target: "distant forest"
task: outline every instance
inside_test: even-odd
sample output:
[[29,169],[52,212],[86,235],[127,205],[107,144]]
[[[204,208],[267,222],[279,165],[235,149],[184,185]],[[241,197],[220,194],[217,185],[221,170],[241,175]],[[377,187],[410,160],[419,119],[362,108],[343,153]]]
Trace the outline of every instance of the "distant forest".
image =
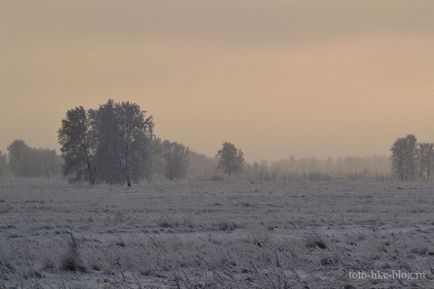
[[154,118],[134,103],[109,101],[95,109],[86,109],[80,106],[67,111],[58,131],[58,138],[60,146],[60,155],[54,150],[29,147],[23,140],[15,140],[7,147],[7,153],[0,152],[0,175],[10,175],[20,177],[44,177],[65,176],[72,182],[87,182],[91,184],[103,183],[131,185],[144,180],[149,181],[161,179],[174,179],[221,180],[227,177],[251,180],[274,181],[300,178],[310,180],[325,180],[333,178],[385,178],[394,177],[404,180],[429,179],[431,174],[433,144],[419,144],[410,136],[398,139],[392,147],[392,157],[384,156],[331,158],[326,159],[289,157],[279,161],[270,162],[266,161],[246,163],[242,150],[231,143],[225,142],[212,158],[192,151],[185,145],[158,138],[154,133]]

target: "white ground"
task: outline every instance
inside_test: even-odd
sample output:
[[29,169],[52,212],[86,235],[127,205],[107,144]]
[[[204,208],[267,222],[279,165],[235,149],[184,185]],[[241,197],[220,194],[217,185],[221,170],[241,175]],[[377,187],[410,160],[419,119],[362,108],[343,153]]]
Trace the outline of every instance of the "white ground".
[[[253,183],[245,182],[183,182],[143,184],[133,187],[72,185],[63,180],[45,179],[0,179],[0,288],[210,288],[433,288],[434,252],[434,184],[406,184],[395,182],[334,180],[325,182]],[[348,273],[359,271],[368,272],[375,269],[387,274],[399,270],[403,273],[425,273],[424,277],[417,280],[406,278],[390,280],[352,280]],[[74,250],[74,239],[78,245]]]

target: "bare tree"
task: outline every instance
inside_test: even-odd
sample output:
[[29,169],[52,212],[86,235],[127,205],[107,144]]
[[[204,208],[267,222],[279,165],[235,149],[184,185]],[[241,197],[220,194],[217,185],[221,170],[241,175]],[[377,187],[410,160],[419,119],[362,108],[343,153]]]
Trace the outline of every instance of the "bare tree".
[[245,162],[243,152],[231,143],[225,142],[217,154],[218,162],[218,168],[222,170],[226,174],[230,176],[234,174],[234,173],[238,173],[242,171],[245,165]]

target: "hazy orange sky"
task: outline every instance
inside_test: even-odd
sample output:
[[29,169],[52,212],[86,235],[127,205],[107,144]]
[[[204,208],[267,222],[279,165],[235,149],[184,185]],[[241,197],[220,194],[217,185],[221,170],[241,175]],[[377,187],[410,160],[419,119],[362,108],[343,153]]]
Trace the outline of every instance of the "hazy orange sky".
[[13,139],[22,138],[32,146],[57,148],[57,130],[66,110],[75,106],[95,107],[109,99],[134,101],[155,116],[157,136],[181,142],[202,153],[213,156],[223,141],[230,141],[242,148],[249,160],[278,159],[291,155],[325,157],[330,156],[387,154],[394,138],[412,132],[422,141],[434,141],[434,0],[326,0],[262,0],[139,0],[135,1],[91,0],[0,0],[0,149],[4,150]]

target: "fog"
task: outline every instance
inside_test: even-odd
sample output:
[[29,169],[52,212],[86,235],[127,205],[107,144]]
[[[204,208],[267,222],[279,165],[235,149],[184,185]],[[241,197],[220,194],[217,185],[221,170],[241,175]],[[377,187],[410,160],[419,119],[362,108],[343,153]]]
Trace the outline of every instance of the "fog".
[[0,0],[0,289],[27,288],[133,289],[152,288],[185,289],[198,288],[277,289],[300,288],[433,288],[434,224],[434,1],[425,0]]
[[242,148],[248,161],[279,160],[290,156],[326,158],[330,157],[387,155],[391,144],[397,136],[414,133],[422,140],[432,140],[434,131],[427,123],[434,123],[433,72],[434,62],[433,3],[429,1],[265,1],[121,1],[0,1],[0,116],[0,147],[3,151],[15,139],[24,139],[36,147],[58,148],[56,133],[66,110],[79,105],[94,107],[109,98],[134,101],[155,116],[157,134],[164,139],[170,139],[187,145],[197,152],[213,157],[223,141],[232,141]]

